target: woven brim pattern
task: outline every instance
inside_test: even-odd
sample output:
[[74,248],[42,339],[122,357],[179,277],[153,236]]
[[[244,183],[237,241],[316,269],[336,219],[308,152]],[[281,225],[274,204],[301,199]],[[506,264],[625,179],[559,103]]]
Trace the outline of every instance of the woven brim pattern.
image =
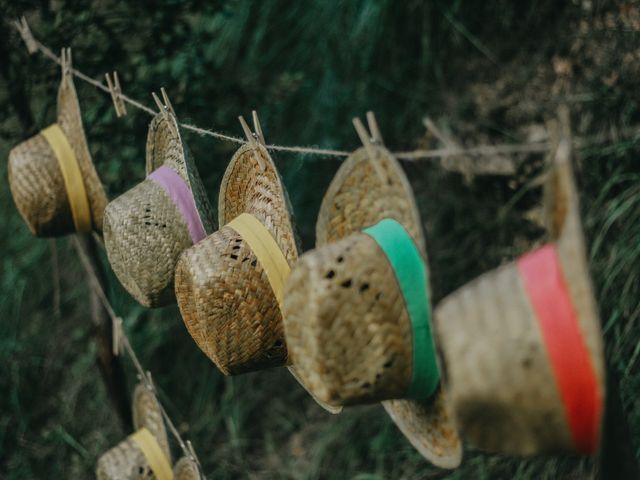
[[284,190],[276,169],[266,149],[258,145],[245,145],[236,152],[223,177],[219,200],[219,211],[220,230],[183,252],[176,269],[176,294],[182,317],[189,332],[198,345],[224,374],[236,374],[286,364],[287,354],[280,310],[265,272],[250,247],[236,231],[224,225],[243,213],[249,213],[256,217],[271,233],[291,266],[297,259],[297,249]]
[[[144,306],[153,307],[166,305],[174,302],[174,269],[180,254],[193,244],[188,228],[178,208],[164,189],[151,179],[146,179],[110,203],[106,208],[104,222],[105,245],[110,263],[119,280],[131,295]],[[147,174],[165,164],[179,174],[192,189],[206,233],[213,230],[211,208],[207,200],[202,183],[178,132],[175,119],[158,114],[153,120],[149,129],[147,144]]]
[[102,232],[103,215],[107,202],[107,198],[96,171],[90,154],[83,126],[77,94],[71,77],[69,76],[62,82],[58,94],[58,123],[66,135],[76,154],[83,177],[92,215],[93,228],[98,232]]
[[[517,265],[513,262],[481,276],[447,297],[439,304],[435,314],[435,325],[447,369],[447,386],[461,430],[472,443],[485,450],[516,455],[529,455],[543,452],[576,450],[561,397],[538,320]],[[602,342],[596,306],[589,276],[580,222],[577,197],[568,159],[555,164],[550,174],[547,204],[552,234],[563,274],[600,391],[604,393],[604,367]]]
[[[382,147],[374,147],[379,170],[375,166],[366,149],[359,149],[340,167],[323,200],[317,225],[317,249],[302,256],[290,276],[285,293],[285,328],[290,356],[306,386],[319,398],[330,403],[352,404],[401,398],[409,386],[412,369],[412,329],[402,295],[389,262],[374,240],[360,231],[386,218],[394,218],[403,225],[426,260],[423,235],[416,205],[408,182],[396,160]],[[443,393],[441,389],[430,401],[396,400],[385,403],[385,407],[394,421],[417,449],[434,464],[447,468],[457,467],[461,459],[461,445]]]
[[602,388],[605,384],[604,347],[599,311],[589,270],[586,242],[582,227],[579,200],[571,163],[571,154],[567,146],[561,144],[545,187],[545,208],[547,215],[549,229],[557,250],[559,259],[576,312],[581,331],[592,361],[598,383]]
[[[96,475],[98,480],[126,480],[151,479],[155,478],[151,471],[142,451],[131,438],[127,438],[101,456],[96,466]],[[169,462],[171,462],[171,458],[165,426],[160,407],[154,395],[142,385],[138,385],[134,391],[133,400],[133,420],[135,430],[144,427],[154,436]]]
[[[18,210],[31,231],[38,236],[59,236],[74,232],[74,224],[62,174],[57,158],[43,135],[37,134],[12,149],[9,155],[8,173],[11,192]],[[64,133],[73,149],[81,171],[85,186],[91,212],[93,229],[98,232],[102,232],[103,213],[107,203],[107,198],[92,161],[83,127],[79,105],[75,88],[71,78],[67,78],[62,81],[58,93],[58,113],[57,122]]]

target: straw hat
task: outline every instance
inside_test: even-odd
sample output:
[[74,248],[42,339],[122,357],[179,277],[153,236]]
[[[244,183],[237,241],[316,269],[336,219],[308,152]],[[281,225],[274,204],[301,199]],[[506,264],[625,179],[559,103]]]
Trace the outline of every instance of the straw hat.
[[105,245],[110,263],[119,280],[132,296],[144,306],[153,307],[165,305],[175,301],[173,285],[175,265],[181,252],[202,239],[213,230],[212,210],[193,160],[181,137],[176,119],[165,95],[165,102],[168,106],[151,121],[147,138],[146,167],[148,178],[110,203],[106,208],[104,222]]
[[71,54],[68,48],[62,52],[62,80],[58,91],[56,123],[13,148],[9,154],[8,173],[11,192],[18,210],[31,231],[38,236],[58,236],[76,232],[102,231],[102,218],[107,199],[91,158],[83,126],[79,104],[71,73]]
[[[431,392],[414,392],[415,399],[406,399],[415,374],[423,369],[414,368],[414,358],[425,349],[414,349],[414,336],[421,339],[424,332],[413,329],[408,305],[391,262],[374,237],[362,230],[388,220],[398,227],[404,242],[408,242],[413,250],[412,267],[426,264],[425,244],[418,212],[410,186],[399,164],[383,146],[374,117],[369,113],[369,123],[375,142],[371,143],[369,136],[358,119],[354,122],[365,147],[358,149],[342,164],[324,197],[316,226],[317,248],[300,257],[286,285],[284,312],[286,337],[290,355],[302,380],[317,397],[330,404],[348,405],[381,401],[388,413],[418,451],[435,465],[446,468],[455,468],[461,461],[461,445],[445,396],[438,383],[432,383]],[[414,293],[428,309],[428,293],[426,283]],[[438,370],[434,350],[428,358]],[[424,348],[434,345],[428,338]]]
[[201,476],[200,476],[198,468],[195,462],[187,457],[183,457],[178,461],[174,467],[174,480],[200,480]]
[[[299,255],[293,229],[288,198],[275,166],[265,147],[259,122],[254,111],[255,137],[241,117],[241,123],[249,140],[234,155],[224,175],[220,189],[218,210],[220,229],[203,241],[185,251],[178,262],[175,281],[176,296],[185,325],[197,344],[225,375],[232,375],[266,368],[287,365],[288,359],[280,307],[284,279]],[[269,258],[262,257],[255,249],[262,246],[251,242],[236,223],[243,219],[253,222],[251,228],[259,230],[260,242],[271,245],[273,251],[265,253]],[[324,405],[328,410],[336,412],[340,410]],[[282,288],[273,283],[278,281]]]
[[[140,383],[134,391],[133,400],[133,417],[134,427],[137,431],[101,456],[97,463],[96,474],[98,480],[133,480],[155,478],[162,479],[161,472],[171,473],[171,456],[165,426],[160,407],[153,393]],[[153,458],[153,453],[162,458],[163,462],[158,462],[154,465],[150,464],[149,458]]]
[[447,384],[461,430],[476,446],[486,450],[509,454],[528,455],[549,451],[564,451],[593,454],[598,450],[605,389],[602,337],[596,303],[588,271],[585,243],[580,223],[578,199],[571,169],[570,141],[566,135],[556,149],[546,187],[546,204],[550,230],[553,242],[533,251],[470,282],[443,300],[436,310],[435,324],[447,370]]

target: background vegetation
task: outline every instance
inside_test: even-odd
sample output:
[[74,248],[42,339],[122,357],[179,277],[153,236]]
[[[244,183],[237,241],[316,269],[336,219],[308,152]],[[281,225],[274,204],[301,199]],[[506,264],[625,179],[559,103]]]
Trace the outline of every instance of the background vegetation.
[[[620,134],[639,123],[640,6],[638,1],[423,1],[361,0],[330,2],[267,0],[260,1],[116,0],[0,0],[5,22],[25,13],[37,38],[55,49],[72,46],[75,67],[97,78],[117,68],[126,94],[152,105],[150,93],[164,85],[181,120],[240,136],[237,116],[258,109],[268,142],[352,149],[358,144],[350,119],[372,108],[376,113],[388,146],[396,150],[439,145],[425,130],[422,119],[427,115],[464,145],[537,139],[561,102],[570,105],[576,135],[607,134],[609,144],[580,149],[577,169],[592,269],[599,299],[610,371],[620,389],[625,413],[620,423],[632,432],[631,447],[637,458],[640,435],[640,173],[637,140]],[[467,450],[462,468],[450,473],[433,468],[410,447],[379,406],[355,407],[334,418],[320,410],[282,369],[225,379],[195,346],[183,326],[176,308],[149,311],[137,306],[111,276],[109,293],[144,364],[153,372],[164,403],[197,450],[209,478],[372,479],[473,478],[582,478],[594,472],[594,460],[553,456],[521,460]],[[86,282],[68,239],[33,239],[18,216],[5,181],[0,190],[0,439],[0,477],[8,479],[41,478],[91,478],[97,457],[125,435],[111,407],[97,369]],[[480,273],[512,258],[545,238],[539,223],[540,192],[535,181],[541,170],[542,157],[531,155],[513,158],[404,162],[424,216],[436,301]],[[0,156],[54,120],[59,70],[40,55],[29,57],[17,34],[5,24],[0,31]],[[130,109],[125,119],[116,119],[109,97],[77,81],[87,134],[97,167],[111,196],[116,196],[143,178],[147,114]],[[322,195],[341,160],[278,153],[275,158],[289,191],[305,249],[312,248],[314,224]],[[222,174],[235,146],[189,133],[187,138],[214,203]],[[132,367],[125,363],[131,385],[135,380]],[[6,162],[0,162],[0,174],[6,179]]]

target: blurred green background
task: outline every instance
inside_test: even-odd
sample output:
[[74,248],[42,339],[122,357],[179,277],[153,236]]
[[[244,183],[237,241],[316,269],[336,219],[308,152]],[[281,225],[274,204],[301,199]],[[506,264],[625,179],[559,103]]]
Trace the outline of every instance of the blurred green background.
[[[592,271],[600,305],[609,366],[621,394],[623,413],[617,421],[631,430],[630,450],[639,457],[640,421],[640,184],[639,141],[622,133],[640,124],[640,2],[587,0],[522,2],[466,0],[251,1],[0,0],[4,23],[0,33],[0,155],[6,159],[12,147],[54,121],[59,68],[39,54],[30,57],[9,21],[26,14],[35,36],[56,51],[71,46],[75,67],[97,79],[116,68],[126,94],[151,106],[151,93],[165,86],[180,120],[241,137],[237,116],[257,108],[268,143],[354,149],[359,145],[350,118],[375,110],[387,145],[395,151],[442,146],[423,126],[427,116],[461,145],[524,142],[540,138],[560,103],[570,106],[576,136],[607,135],[609,143],[578,150],[576,167]],[[225,379],[191,341],[175,307],[149,311],[138,306],[110,276],[108,294],[145,366],[153,373],[162,400],[183,433],[191,439],[210,479],[419,479],[582,478],[592,476],[597,461],[564,456],[547,456],[524,460],[485,454],[468,447],[461,468],[450,473],[432,467],[415,452],[378,406],[353,407],[334,417],[317,407],[283,368]],[[30,235],[10,200],[5,161],[0,162],[0,251],[0,478],[92,478],[97,456],[126,436],[110,403],[98,371],[86,280],[69,239],[36,239]],[[403,162],[413,185],[425,225],[436,301],[477,275],[511,259],[545,238],[539,222],[541,155]],[[116,196],[143,178],[146,131],[150,116],[131,108],[125,118],[117,120],[109,96],[76,80],[85,126],[95,162],[110,196]],[[273,156],[288,188],[305,250],[313,247],[315,221],[322,196],[341,159],[278,153]],[[187,138],[214,205],[222,174],[236,146],[188,132]],[[132,366],[123,358],[130,387],[136,380]]]

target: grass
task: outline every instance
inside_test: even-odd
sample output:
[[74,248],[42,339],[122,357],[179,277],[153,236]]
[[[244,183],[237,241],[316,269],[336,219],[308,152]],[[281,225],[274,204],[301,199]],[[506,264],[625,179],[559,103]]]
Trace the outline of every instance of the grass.
[[[543,125],[561,101],[569,103],[577,136],[610,131],[638,123],[637,62],[628,60],[639,40],[632,20],[637,3],[593,2],[591,11],[570,3],[539,1],[516,7],[509,2],[419,1],[290,2],[278,1],[213,3],[177,0],[148,3],[109,2],[88,7],[89,2],[0,2],[6,20],[27,11],[36,35],[54,48],[72,44],[76,67],[97,77],[117,67],[126,93],[151,105],[149,92],[165,85],[181,120],[238,135],[237,115],[258,107],[268,142],[353,149],[357,144],[349,119],[375,109],[387,143],[394,150],[437,145],[424,131],[420,120],[427,115],[449,128],[463,144],[527,140],[527,127]],[[162,400],[181,430],[192,440],[210,478],[358,479],[525,479],[583,478],[592,472],[594,461],[564,456],[547,456],[523,460],[481,453],[468,446],[462,468],[447,474],[429,465],[410,447],[379,406],[353,407],[336,417],[323,413],[282,368],[225,379],[192,343],[175,307],[151,311],[139,307],[110,276],[110,296],[144,365],[152,371]],[[49,241],[31,237],[18,215],[6,187],[0,189],[0,247],[3,253],[0,281],[0,472],[1,478],[91,478],[97,456],[125,436],[111,408],[97,370],[85,278],[68,239]],[[637,458],[640,435],[640,302],[640,181],[637,140],[620,139],[580,152],[577,170],[592,273],[600,305],[609,367],[620,379],[621,395]],[[470,182],[436,162],[404,163],[417,196],[426,231],[436,301],[470,279],[523,252],[545,237],[542,229],[525,214],[540,205],[540,191],[529,184],[541,170],[541,156],[521,157],[514,176],[483,175]],[[58,70],[40,57],[28,58],[17,36],[6,28],[0,35],[0,156],[6,158],[11,147],[53,120]],[[77,83],[92,154],[111,195],[117,195],[142,178],[147,115],[131,110],[123,120],[116,119],[108,96]],[[275,157],[288,188],[305,249],[313,247],[313,230],[320,199],[340,161],[284,154]],[[190,134],[188,139],[213,200],[234,146]],[[569,59],[572,73],[567,77],[553,71],[554,58]],[[55,277],[51,252],[55,245],[61,275]],[[131,386],[136,380],[130,365],[123,359]],[[61,293],[58,315],[55,310],[57,284]],[[0,162],[0,175],[6,179],[6,162]]]

